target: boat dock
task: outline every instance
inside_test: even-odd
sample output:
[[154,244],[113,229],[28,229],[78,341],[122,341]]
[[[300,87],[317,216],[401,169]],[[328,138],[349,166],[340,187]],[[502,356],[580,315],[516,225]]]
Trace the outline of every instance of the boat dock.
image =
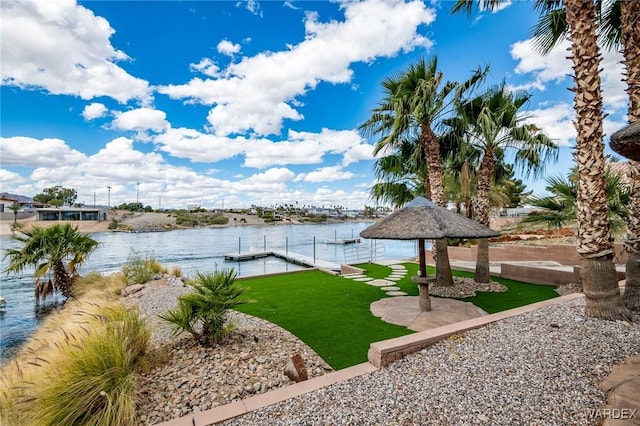
[[345,239],[341,239],[329,240],[325,241],[326,244],[333,244],[342,245],[360,243],[360,239],[358,238],[349,238]]
[[240,261],[244,261],[273,256],[284,260],[289,263],[310,267],[326,269],[334,271],[340,271],[340,265],[336,263],[323,260],[297,253],[281,251],[279,250],[269,250],[267,251],[252,251],[233,253],[228,253],[224,255],[225,260]]

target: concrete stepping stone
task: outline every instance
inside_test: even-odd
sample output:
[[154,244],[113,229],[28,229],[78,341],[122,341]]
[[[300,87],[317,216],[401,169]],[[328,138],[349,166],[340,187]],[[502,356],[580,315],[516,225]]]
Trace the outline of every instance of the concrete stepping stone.
[[353,278],[354,281],[363,282],[365,282],[373,280],[373,278],[367,277],[364,277],[360,278]]
[[395,291],[400,290],[400,287],[394,286],[388,286],[384,287],[381,287],[381,290],[386,291]]
[[399,280],[405,277],[407,275],[401,275],[391,274],[393,275],[389,275],[386,279],[395,280]]
[[403,265],[390,265],[389,267],[393,270],[402,270],[406,271],[406,267]]
[[407,294],[406,292],[400,291],[389,291],[385,293],[390,296],[406,296]]
[[381,287],[390,286],[394,284],[394,282],[383,279],[373,279],[375,280],[368,281],[367,284],[378,287]]
[[368,276],[361,274],[347,274],[343,275],[344,278],[353,279],[361,278],[365,278]]

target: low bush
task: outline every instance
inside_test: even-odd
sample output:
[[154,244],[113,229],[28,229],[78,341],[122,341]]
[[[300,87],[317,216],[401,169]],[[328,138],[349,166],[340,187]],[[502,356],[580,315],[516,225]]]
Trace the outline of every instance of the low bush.
[[151,280],[157,273],[165,273],[167,272],[166,268],[159,263],[156,259],[149,255],[143,255],[133,250],[126,263],[122,268],[122,272],[125,278],[127,285],[138,284],[143,284]]
[[175,335],[185,332],[190,333],[200,344],[207,345],[214,343],[232,330],[233,324],[225,324],[226,315],[229,310],[250,301],[240,297],[247,291],[236,283],[236,271],[232,270],[216,271],[212,273],[198,273],[195,279],[186,283],[193,288],[194,292],[181,295],[178,300],[178,307],[158,316],[162,319],[170,323],[174,328]]

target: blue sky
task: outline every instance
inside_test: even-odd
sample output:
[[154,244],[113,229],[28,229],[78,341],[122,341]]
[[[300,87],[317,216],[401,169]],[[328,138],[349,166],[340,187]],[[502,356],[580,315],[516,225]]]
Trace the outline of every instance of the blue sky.
[[[381,98],[380,82],[388,75],[405,69],[418,59],[435,57],[447,80],[464,80],[479,66],[490,65],[489,86],[505,81],[514,88],[529,90],[533,95],[526,114],[561,146],[558,163],[547,164],[546,175],[565,174],[571,166],[574,141],[571,65],[566,42],[543,58],[530,45],[530,30],[537,18],[529,2],[512,3],[497,13],[482,12],[471,17],[450,14],[451,2],[383,0],[343,1],[139,1],[5,0],[1,1],[1,68],[0,191],[32,196],[55,184],[77,189],[79,203],[106,205],[110,186],[110,205],[139,201],[154,208],[183,208],[195,202],[206,208],[264,206],[290,204],[360,208],[372,204],[368,190],[374,182],[372,149],[375,141],[363,138],[356,130]],[[627,101],[618,52],[603,52],[603,85],[607,136],[625,125]],[[528,178],[525,183],[538,194],[544,191],[544,180]]]

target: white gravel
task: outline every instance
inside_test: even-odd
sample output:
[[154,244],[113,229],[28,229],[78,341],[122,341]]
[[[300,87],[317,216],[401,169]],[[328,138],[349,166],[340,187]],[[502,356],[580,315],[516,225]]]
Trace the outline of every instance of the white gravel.
[[629,355],[638,355],[640,348],[640,324],[589,319],[584,316],[584,300],[580,300],[545,308],[455,336],[379,370],[265,408],[225,422],[226,425],[432,425],[595,425],[599,422],[589,416],[589,409],[596,409],[605,402],[606,395],[596,388],[613,367]]

